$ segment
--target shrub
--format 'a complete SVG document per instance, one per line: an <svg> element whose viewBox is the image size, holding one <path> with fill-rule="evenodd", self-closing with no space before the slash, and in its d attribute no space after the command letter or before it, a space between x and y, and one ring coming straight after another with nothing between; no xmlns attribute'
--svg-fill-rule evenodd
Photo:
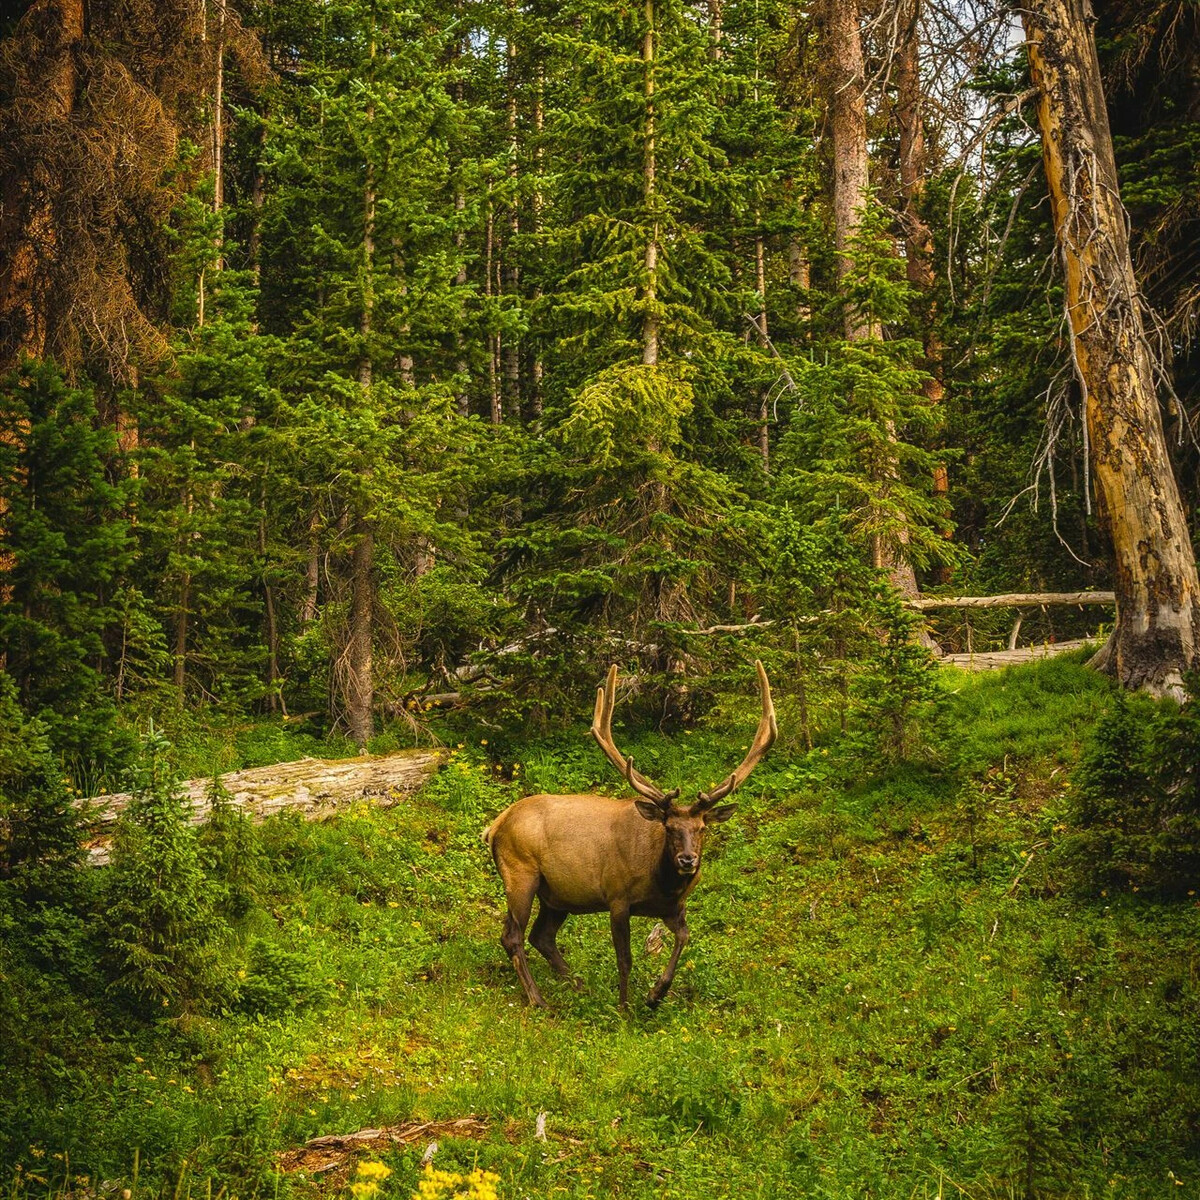
<svg viewBox="0 0 1200 1200"><path fill-rule="evenodd" d="M167 1008L172 1015L210 1005L217 996L216 947L221 925L215 903L217 896L204 873L197 836L189 824L187 807L176 777L168 765L169 744L152 728L144 740L141 759L132 773L132 799L117 825L107 892L106 920L112 975L111 989L134 1007L155 1011Z"/></svg>
<svg viewBox="0 0 1200 1200"><path fill-rule="evenodd" d="M1096 725L1082 755L1068 812L1070 828L1061 851L1086 891L1125 886L1174 897L1200 886L1200 710L1194 697L1181 707L1168 700L1156 706L1149 699L1117 693ZM1193 697L1200 686L1200 677L1189 680Z"/></svg>

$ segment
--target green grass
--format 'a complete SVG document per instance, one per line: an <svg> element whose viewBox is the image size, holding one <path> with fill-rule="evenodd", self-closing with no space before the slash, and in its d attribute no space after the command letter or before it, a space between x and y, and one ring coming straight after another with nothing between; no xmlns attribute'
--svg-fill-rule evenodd
<svg viewBox="0 0 1200 1200"><path fill-rule="evenodd" d="M53 1103L10 1132L7 1157L22 1164L13 1197L61 1191L68 1175L124 1186L137 1148L143 1187L183 1194L298 1195L331 1190L328 1180L276 1174L274 1155L316 1136L407 1120L480 1116L489 1126L483 1140L441 1139L436 1165L497 1171L501 1197L1149 1197L1200 1195L1199 911L1192 905L1154 905L1128 895L1087 902L1066 893L1054 856L1071 761L1108 688L1077 663L1060 659L1001 674L951 678L949 757L966 766L911 766L873 777L869 765L777 752L740 795L740 814L712 836L689 916L693 936L670 996L653 1014L641 1001L660 964L641 949L651 922L635 922L634 1007L628 1019L615 1009L615 965L604 916L572 918L559 941L586 988L577 993L532 958L551 1012L529 1011L499 943L502 891L477 831L521 790L615 784L584 737L520 748L493 762L478 735L413 802L318 825L279 819L260 831L270 867L268 895L244 936L265 939L303 960L302 986L281 977L271 1014L184 1018L124 1036L92 1036L87 1070L69 1071ZM742 743L713 731L626 739L640 766L668 781L716 779ZM384 1155L394 1170L383 1196L409 1197L425 1143ZM547 1141L534 1138L538 1113L546 1113Z"/></svg>

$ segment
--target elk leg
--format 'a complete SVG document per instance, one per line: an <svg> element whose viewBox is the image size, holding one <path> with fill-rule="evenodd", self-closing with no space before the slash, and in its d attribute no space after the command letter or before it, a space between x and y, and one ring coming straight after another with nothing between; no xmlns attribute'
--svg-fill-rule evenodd
<svg viewBox="0 0 1200 1200"><path fill-rule="evenodd" d="M501 943L511 960L521 982L528 1003L540 1007L547 1007L530 972L524 948L525 934L538 884L538 877L534 875L529 878L519 877L511 879L505 878L506 894L508 909L505 919Z"/></svg>
<svg viewBox="0 0 1200 1200"><path fill-rule="evenodd" d="M622 1011L627 1010L627 1002L628 982L632 964L632 957L630 945L630 919L628 909L613 908L610 912L611 933L617 960L619 979L619 1005Z"/></svg>
<svg viewBox="0 0 1200 1200"><path fill-rule="evenodd" d="M542 900L539 904L539 911L529 935L529 943L545 957L555 972L564 977L571 978L571 972L556 942L557 933L569 914L549 907Z"/></svg>
<svg viewBox="0 0 1200 1200"><path fill-rule="evenodd" d="M686 922L685 913L682 909L675 917L663 918L665 925L674 933L674 944L671 956L659 979L655 983L647 999L648 1005L653 1008L660 1003L671 986L681 954L689 939L689 932Z"/></svg>

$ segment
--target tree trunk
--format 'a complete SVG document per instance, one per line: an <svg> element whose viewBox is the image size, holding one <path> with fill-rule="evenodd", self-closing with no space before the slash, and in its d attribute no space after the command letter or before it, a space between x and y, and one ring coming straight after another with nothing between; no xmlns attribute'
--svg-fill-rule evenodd
<svg viewBox="0 0 1200 1200"><path fill-rule="evenodd" d="M869 165L866 120L865 85L858 0L825 0L824 18L826 86L832 135L833 173L833 204L838 280L843 279L851 268L850 245L860 226L862 211L869 196ZM853 341L880 335L880 330L847 305L844 318L846 339Z"/></svg>
<svg viewBox="0 0 1200 1200"><path fill-rule="evenodd" d="M279 641L274 589L269 581L267 561L266 498L264 487L260 508L258 528L258 546L263 569L262 582L264 598L265 631L268 655L267 672L267 704L270 712L275 712L282 701L282 697L278 695L276 685L279 679L278 660Z"/></svg>
<svg viewBox="0 0 1200 1200"><path fill-rule="evenodd" d="M759 301L759 310L757 327L760 349L768 350L770 343L768 329L768 320L766 296L765 247L761 230L756 233L755 244L756 285ZM763 389L759 399L758 422L758 435L759 451L764 472L769 475L770 463L768 407L769 389ZM756 212L755 216L756 224L760 221L760 215Z"/></svg>
<svg viewBox="0 0 1200 1200"><path fill-rule="evenodd" d="M501 348L499 333L488 333L489 364L489 408L491 423L495 426L501 425L503 418L503 410L499 379ZM495 237L495 213L489 185L486 213L485 240L485 296L490 299L493 294Z"/></svg>
<svg viewBox="0 0 1200 1200"><path fill-rule="evenodd" d="M374 596L373 573L374 532L370 521L361 512L354 517L353 534L355 539L351 559L351 606L349 642L346 655L346 724L351 738L362 751L373 733L373 665L372 661ZM374 164L368 152L364 186L363 270L359 378L364 404L370 403L373 384L373 364L370 347L373 322L374 295L373 284L376 213L376 198ZM374 104L368 101L366 117L368 124L374 121ZM377 53L373 28L369 50L372 63ZM364 498L357 503L366 507Z"/></svg>
<svg viewBox="0 0 1200 1200"><path fill-rule="evenodd" d="M1111 537L1117 615L1115 630L1100 662L1128 687L1183 696L1183 672L1200 666L1200 584L1184 512L1166 448L1155 389L1153 359L1143 325L1095 45L1090 0L1030 0L1022 13L1038 107L1046 173L1066 286L1066 302L1075 368L1085 401L1085 426L1100 515Z"/></svg>
<svg viewBox="0 0 1200 1200"><path fill-rule="evenodd" d="M922 108L923 95L920 78L920 20L922 0L910 0L907 25L903 33L896 60L897 122L899 130L901 187L904 200L902 223L905 235L907 280L926 300L924 347L927 375L922 386L926 398L933 404L943 403L945 392L942 377L942 347L935 328L936 306L932 296L934 282L932 234L920 211L926 171L926 153ZM943 462L933 468L933 491L944 501L948 492L948 472ZM940 582L946 582L946 571L940 567Z"/></svg>
<svg viewBox="0 0 1200 1200"><path fill-rule="evenodd" d="M507 169L509 188L507 237L503 249L503 289L510 297L517 297L519 290L520 270L517 258L516 244L520 231L518 192L518 121L516 20L517 8L515 0L507 0L508 18L506 68L506 119L509 159ZM503 361L503 379L504 407L514 416L520 412L520 341L511 333L504 342Z"/></svg>
<svg viewBox="0 0 1200 1200"><path fill-rule="evenodd" d="M651 367L659 362L659 319L657 309L657 286L659 242L659 231L657 219L653 214L656 191L656 134L654 92L655 21L654 0L645 0L646 25L642 54L644 73L645 116L643 154L644 198L646 210L651 220L651 229L645 246L644 259L645 273L643 331L643 363Z"/></svg>
<svg viewBox="0 0 1200 1200"><path fill-rule="evenodd" d="M869 197L869 164L866 118L864 63L858 0L825 0L823 17L826 69L826 86L833 146L833 202L838 279L843 280L853 265L849 253ZM919 594L913 567L902 557L898 557L876 537L872 552L873 565L888 570L892 584L909 599ZM845 336L850 342L882 338L882 328L849 305L845 306ZM894 430L888 429L889 441L895 438Z"/></svg>
<svg viewBox="0 0 1200 1200"><path fill-rule="evenodd" d="M350 737L360 749L364 750L373 732L373 665L372 660L373 638L373 532L369 522L360 518L355 525L356 540L352 556L351 572L352 580L351 624L347 655L346 722Z"/></svg>

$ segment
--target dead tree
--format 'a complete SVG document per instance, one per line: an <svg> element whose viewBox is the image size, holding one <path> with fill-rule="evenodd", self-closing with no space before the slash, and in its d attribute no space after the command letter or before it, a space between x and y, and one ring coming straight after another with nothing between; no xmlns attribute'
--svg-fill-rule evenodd
<svg viewBox="0 0 1200 1200"><path fill-rule="evenodd" d="M1111 538L1117 618L1113 636L1096 664L1114 673L1124 685L1160 694L1183 694L1183 673L1200 665L1200 584L1182 503L1167 452L1156 392L1156 360L1146 334L1129 248L1127 217L1121 202L1116 166L1092 27L1091 0L1028 0L1022 13L1038 107L1044 161L1066 289L1066 320L1075 370L1084 401L1084 428L1100 517Z"/></svg>

